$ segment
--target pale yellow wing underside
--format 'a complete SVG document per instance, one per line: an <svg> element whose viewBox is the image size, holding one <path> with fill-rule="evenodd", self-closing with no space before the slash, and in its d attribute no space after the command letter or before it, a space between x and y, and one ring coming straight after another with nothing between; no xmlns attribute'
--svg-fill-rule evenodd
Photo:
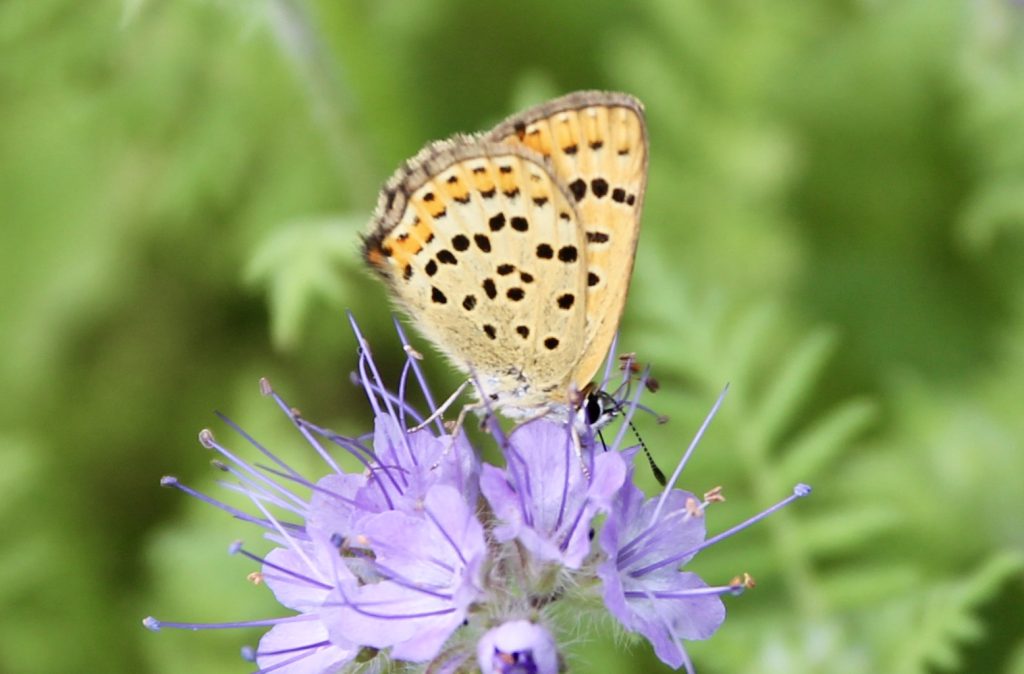
<svg viewBox="0 0 1024 674"><path fill-rule="evenodd" d="M626 94L579 91L515 115L488 133L432 143L400 168L384 188L364 248L365 259L385 280L416 326L462 370L475 372L482 393L508 416L522 417L565 406L571 388L581 389L590 382L607 353L619 323L631 276L645 187L648 147L641 104Z"/></svg>
<svg viewBox="0 0 1024 674"><path fill-rule="evenodd" d="M385 277L395 297L413 318L418 328L463 371L472 370L480 380L481 392L513 417L543 409L548 401L564 396L586 337L586 268L583 255L584 237L570 196L556 183L543 159L531 150L467 137L431 144L403 167L383 192L373 234L366 241L365 254L368 262Z"/></svg>
<svg viewBox="0 0 1024 674"><path fill-rule="evenodd" d="M647 176L648 142L642 104L630 95L608 92L576 92L528 110L505 121L487 135L490 139L531 148L549 161L557 179L569 190L584 228L587 272L587 319L585 344L572 375L573 382L581 388L591 381L606 356L618 327L632 274Z"/></svg>

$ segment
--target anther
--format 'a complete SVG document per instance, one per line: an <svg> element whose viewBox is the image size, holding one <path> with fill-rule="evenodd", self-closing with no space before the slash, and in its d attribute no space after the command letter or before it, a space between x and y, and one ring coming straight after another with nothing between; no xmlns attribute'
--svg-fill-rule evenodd
<svg viewBox="0 0 1024 674"><path fill-rule="evenodd" d="M175 487L178 483L178 477L168 475L161 478L160 485L164 487Z"/></svg>
<svg viewBox="0 0 1024 674"><path fill-rule="evenodd" d="M214 449L216 445L216 442L212 431L208 429L202 429L199 434L199 441L202 446L207 449Z"/></svg>
<svg viewBox="0 0 1024 674"><path fill-rule="evenodd" d="M756 587L756 583L752 576L745 571L742 575L734 577L730 582L730 587L733 588L734 593L739 594L745 589L752 589Z"/></svg>
<svg viewBox="0 0 1024 674"><path fill-rule="evenodd" d="M425 360L422 354L416 350L409 344L404 344L403 348L407 355L414 359L418 361Z"/></svg>
<svg viewBox="0 0 1024 674"><path fill-rule="evenodd" d="M696 498L690 497L686 499L685 508L688 514L693 517L698 518L702 516L703 512L699 501Z"/></svg>
<svg viewBox="0 0 1024 674"><path fill-rule="evenodd" d="M726 500L723 493L723 488L719 485L704 493L704 499L705 503L720 502L725 502Z"/></svg>
<svg viewBox="0 0 1024 674"><path fill-rule="evenodd" d="M273 390L269 381L266 377L260 377L259 384L261 395L266 396L270 396L273 394Z"/></svg>
<svg viewBox="0 0 1024 674"><path fill-rule="evenodd" d="M256 586L260 586L263 582L264 578L263 573L254 571L246 576L247 581Z"/></svg>

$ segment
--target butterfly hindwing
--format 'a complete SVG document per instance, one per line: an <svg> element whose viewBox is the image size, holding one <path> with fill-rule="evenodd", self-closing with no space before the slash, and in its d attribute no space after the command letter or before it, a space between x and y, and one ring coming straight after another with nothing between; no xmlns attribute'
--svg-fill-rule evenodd
<svg viewBox="0 0 1024 674"><path fill-rule="evenodd" d="M505 121L487 135L491 140L529 147L546 158L553 173L569 193L582 224L586 251L586 332L583 349L576 357L572 379L579 388L591 380L610 347L622 313L632 272L647 174L648 144L642 105L634 98L625 94L601 92L577 92L528 110Z"/></svg>
<svg viewBox="0 0 1024 674"><path fill-rule="evenodd" d="M499 406L542 409L543 403L570 385L578 355L585 349L586 301L585 239L571 198L557 182L544 160L530 149L461 137L432 144L401 168L385 188L363 253L370 265L385 277L394 295L424 334L443 350L462 371L474 370L485 393Z"/></svg>

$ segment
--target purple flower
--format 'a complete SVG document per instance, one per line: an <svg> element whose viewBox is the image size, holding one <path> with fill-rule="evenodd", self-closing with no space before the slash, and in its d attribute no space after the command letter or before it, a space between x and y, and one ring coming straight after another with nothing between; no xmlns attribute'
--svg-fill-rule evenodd
<svg viewBox="0 0 1024 674"><path fill-rule="evenodd" d="M296 574L298 570L308 566L298 553L286 548L276 548L268 554L262 568L262 579L274 593L276 599L285 607L300 612L297 620L279 622L261 638L259 646L254 655L261 669L290 674L333 671L351 660L360 650L356 643L343 639L331 639L321 608L333 590L331 584ZM341 571L344 584L354 585L354 577Z"/></svg>
<svg viewBox="0 0 1024 674"><path fill-rule="evenodd" d="M477 660L482 674L557 674L559 670L559 659L556 644L550 632L543 627L525 620L517 620L505 623L485 633L478 643L477 650Z"/></svg>
<svg viewBox="0 0 1024 674"><path fill-rule="evenodd" d="M260 385L323 463L321 473L307 478L224 416L220 417L265 459L260 464L248 461L203 430L200 443L220 456L214 464L230 478L221 486L246 498L251 507L237 508L167 477L162 481L256 527L274 547L263 557L236 543L231 551L260 565L250 578L267 586L288 614L264 619L206 625L144 619L146 627L192 629L269 626L257 648L242 651L259 666L259 674L310 674L387 669L395 661L405 671L456 674L467 670L474 658L484 674L554 674L562 668L556 615L578 615L588 625L609 614L626 629L646 636L663 662L693 672L682 642L709 637L725 619L721 595L740 592L747 584L742 578L714 587L682 568L698 551L748 526L810 490L800 485L793 496L761 514L708 540L705 536L704 508L720 496L713 489L702 501L675 486L682 469L721 402L717 403L661 494L648 499L633 483L630 464L637 447L623 447L624 430L639 406L640 386L629 396L636 369L627 359L618 393L604 396L605 410L617 411L626 421L611 443L595 442L595 429L575 418L534 420L516 427L507 437L491 418L491 433L504 458L504 466L482 464L460 428L452 433L410 404L409 385L415 383L428 411L436 408L413 351L399 328L408 358L395 394L386 387L354 322L360 349L356 380L364 389L375 420L372 434L345 437L302 418L264 381ZM344 472L334 458L338 452L348 453L362 465L360 472ZM606 423L612 413L591 414L587 415Z"/></svg>
<svg viewBox="0 0 1024 674"><path fill-rule="evenodd" d="M621 491L613 513L605 523L600 536L600 544L608 558L597 568L604 585L604 601L612 615L628 630L642 633L652 644L658 657L668 665L678 668L687 661L680 640L707 639L725 619L725 608L717 592L708 592L708 586L695 574L677 570L693 556L678 553L696 549L704 540L704 519L686 504L696 502L693 496L680 490L672 490L663 505L655 498L645 500L639 489L630 484ZM661 504L663 516L653 517Z"/></svg>
<svg viewBox="0 0 1024 674"><path fill-rule="evenodd" d="M561 423L539 420L519 427L512 433L504 452L507 464L504 469L485 464L480 479L481 489L500 523L494 530L494 537L501 542L517 539L540 561L558 563L569 569L578 569L590 551L590 523L597 512L607 512L626 475L625 463L618 452L604 452L592 457L592 468L585 474L575 453L571 427Z"/></svg>
<svg viewBox="0 0 1024 674"><path fill-rule="evenodd" d="M448 485L437 485L428 491L417 515L392 510L363 518L352 545L373 558L372 565L383 580L347 590L341 588L328 604L332 639L350 640L379 649L392 647L392 658L420 662L434 658L454 630L464 621L470 604L482 597L480 573L487 552L483 529L472 508L458 491Z"/></svg>
<svg viewBox="0 0 1024 674"><path fill-rule="evenodd" d="M697 434L660 497L646 499L638 488L629 483L622 488L598 539L606 557L596 570L604 585L604 602L611 614L628 630L641 633L651 642L657 656L668 666L694 671L681 641L708 639L725 620L725 608L720 596L729 593L737 594L752 583L749 578L735 579L726 585L711 587L695 574L679 570L699 551L737 532L798 498L810 493L810 487L798 485L792 496L744 523L706 541L704 511L709 504L722 498L719 489L710 491L702 502L690 493L672 487L722 401L721 396Z"/></svg>

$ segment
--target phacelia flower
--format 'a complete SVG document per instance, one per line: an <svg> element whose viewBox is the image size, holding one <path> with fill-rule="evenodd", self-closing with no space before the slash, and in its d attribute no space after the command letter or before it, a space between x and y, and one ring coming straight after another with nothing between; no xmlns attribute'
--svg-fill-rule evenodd
<svg viewBox="0 0 1024 674"><path fill-rule="evenodd" d="M487 631L479 641L477 647L477 658L481 674L557 674L559 670L559 660L557 648L553 636L543 627L525 620L514 620Z"/></svg>
<svg viewBox="0 0 1024 674"><path fill-rule="evenodd" d="M663 663L693 672L682 642L710 637L725 619L722 595L738 593L753 583L745 575L715 586L682 569L695 554L811 491L799 484L792 495L759 515L712 538L706 538L704 512L721 495L716 488L699 498L674 486L684 465L722 401L720 397L661 494L647 498L633 482L632 459L638 448L624 445L622 431L609 444L573 419L536 419L517 426L507 437L490 416L488 427L505 460L502 466L482 464L462 429L449 430L433 415L424 415L412 401L410 382L431 412L436 408L414 351L398 327L408 357L395 393L386 386L354 321L360 350L355 379L364 390L375 417L373 433L358 437L345 437L304 419L263 380L261 386L323 462L323 475L305 476L225 417L221 418L266 460L250 464L204 429L200 444L220 454L215 464L232 478L221 485L248 498L252 508L239 509L168 477L162 481L257 527L274 547L264 557L237 543L230 550L261 565L251 578L267 585L288 616L210 625L144 619L150 630L270 626L256 648L242 651L258 666L258 674L310 674L384 670L446 674L553 674L564 670L557 637L566 634L556 615L610 614L625 629L646 637ZM627 385L638 373L629 361L613 406L627 421L640 406ZM363 470L346 473L335 458L340 451L356 458ZM555 611L556 604L573 610Z"/></svg>

